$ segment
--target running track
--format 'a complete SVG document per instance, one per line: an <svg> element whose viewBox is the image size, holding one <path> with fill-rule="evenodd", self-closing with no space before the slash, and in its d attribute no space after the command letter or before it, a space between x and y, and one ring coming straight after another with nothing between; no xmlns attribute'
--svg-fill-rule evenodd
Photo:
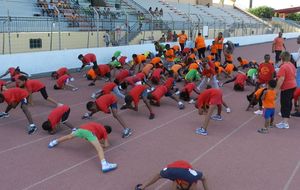
<svg viewBox="0 0 300 190"><path fill-rule="evenodd" d="M27 126L27 121L20 108L12 110L9 118L0 120L0 190L48 190L83 189L92 190L96 189L107 190L132 190L137 183L144 182L170 162L180 159L190 161L196 169L202 170L206 176L211 190L299 190L300 184L300 149L299 142L300 130L299 119L292 118L289 130L271 129L268 135L257 134L256 130L263 125L263 118L245 110L247 103L245 97L253 88L247 87L245 92L233 92L231 83L223 88L225 100L232 110L230 114L223 113L224 120L220 122L212 121L208 129L209 135L205 137L194 134L195 129L202 123L204 117L198 115L193 105L186 104L186 109L180 111L171 100L163 99L161 107L154 108L156 116L155 120L148 120L148 112L142 104L138 113L128 110L119 112L129 126L134 129L133 135L127 139L120 138L121 128L111 115L95 114L92 120L113 126L113 133L109 136L111 147L105 153L107 161L119 163L119 168L115 171L105 174L100 171L100 163L93 148L85 141L78 139L62 144L50 151L47 147L49 141L71 131L65 128L55 135L50 136L40 128L42 122L46 119L49 112L53 108L51 104L45 103L39 93L34 95L35 106L30 107L35 122L39 128L38 132L31 136L27 135L24 126ZM70 122L77 126L88 121L81 120L81 115L86 112L85 105L93 91L104 82L97 83L96 87L87 87L88 82L78 74L74 74L79 91L75 92L51 90L54 82L48 78L41 79L46 83L49 95L63 103L71 106ZM235 57L241 56L249 59L262 60L264 53L271 53L271 43L236 48ZM169 189L171 183L162 180L148 190L160 190ZM296 51L298 47L295 39L286 42L289 51ZM5 105L1 104L0 109L4 110ZM280 120L278 115L276 121Z"/></svg>

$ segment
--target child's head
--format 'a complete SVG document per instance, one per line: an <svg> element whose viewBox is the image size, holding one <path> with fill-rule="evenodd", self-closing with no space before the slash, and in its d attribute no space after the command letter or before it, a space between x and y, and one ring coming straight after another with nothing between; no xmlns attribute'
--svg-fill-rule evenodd
<svg viewBox="0 0 300 190"><path fill-rule="evenodd" d="M123 90L127 89L128 85L128 83L127 82L123 82L118 86Z"/></svg>
<svg viewBox="0 0 300 190"><path fill-rule="evenodd" d="M206 89L211 89L212 87L212 86L208 84L206 87Z"/></svg>
<svg viewBox="0 0 300 190"><path fill-rule="evenodd" d="M241 59L243 58L239 57L236 59L240 62L243 60Z"/></svg>
<svg viewBox="0 0 300 190"><path fill-rule="evenodd" d="M107 125L104 125L105 131L106 129L107 134L110 134L112 130L112 127Z"/></svg>
<svg viewBox="0 0 300 190"><path fill-rule="evenodd" d="M212 41L212 45L216 44L215 43L215 41Z"/></svg>
<svg viewBox="0 0 300 190"><path fill-rule="evenodd" d="M89 101L86 105L87 110L93 113L97 112L98 111L96 103L92 101Z"/></svg>
<svg viewBox="0 0 300 190"><path fill-rule="evenodd" d="M181 91L179 95L180 99L184 100L185 101L189 101L190 100L189 93L185 90L183 91Z"/></svg>
<svg viewBox="0 0 300 190"><path fill-rule="evenodd" d="M277 83L277 81L275 80L270 80L268 83L268 88L274 89L276 87Z"/></svg>
<svg viewBox="0 0 300 190"><path fill-rule="evenodd" d="M168 51L170 48L170 44L166 44L165 47Z"/></svg>
<svg viewBox="0 0 300 190"><path fill-rule="evenodd" d="M78 54L78 59L82 61L83 59L83 55L81 53L79 56Z"/></svg>
<svg viewBox="0 0 300 190"><path fill-rule="evenodd" d="M125 101L126 105L131 105L131 104L133 100L132 96L130 95L126 95L125 97Z"/></svg>
<svg viewBox="0 0 300 190"><path fill-rule="evenodd" d="M25 82L29 79L25 76L22 75L18 77L17 82L18 86L22 88L24 87L25 83Z"/></svg>
<svg viewBox="0 0 300 190"><path fill-rule="evenodd" d="M54 79L58 79L58 73L54 71L54 72L51 73L51 77Z"/></svg>
<svg viewBox="0 0 300 190"><path fill-rule="evenodd" d="M270 61L270 55L269 54L265 54L264 56L264 60L266 63Z"/></svg>
<svg viewBox="0 0 300 190"><path fill-rule="evenodd" d="M56 84L53 86L54 90L58 90L62 88L59 88Z"/></svg>
<svg viewBox="0 0 300 190"><path fill-rule="evenodd" d="M138 58L137 57L137 54L133 54L132 57L134 59Z"/></svg>
<svg viewBox="0 0 300 190"><path fill-rule="evenodd" d="M49 133L53 130L51 124L52 123L48 120L46 121L42 124L43 131L44 130L49 132Z"/></svg>
<svg viewBox="0 0 300 190"><path fill-rule="evenodd" d="M0 103L3 103L5 99L4 95L1 93L0 94Z"/></svg>

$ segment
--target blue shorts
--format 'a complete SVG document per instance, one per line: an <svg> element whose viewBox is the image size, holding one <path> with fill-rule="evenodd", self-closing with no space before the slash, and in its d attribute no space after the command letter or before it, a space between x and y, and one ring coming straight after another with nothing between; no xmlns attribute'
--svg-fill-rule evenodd
<svg viewBox="0 0 300 190"><path fill-rule="evenodd" d="M20 101L22 106L23 105L25 104L26 106L28 103L27 98L25 98Z"/></svg>
<svg viewBox="0 0 300 190"><path fill-rule="evenodd" d="M263 115L265 119L269 119L274 117L275 112L275 108L265 108L263 111Z"/></svg>
<svg viewBox="0 0 300 190"><path fill-rule="evenodd" d="M117 103L112 103L114 104L110 105L110 108L113 109L117 109L118 108Z"/></svg>
<svg viewBox="0 0 300 190"><path fill-rule="evenodd" d="M148 94L147 90L148 89L144 90L140 96L140 98L147 98Z"/></svg>

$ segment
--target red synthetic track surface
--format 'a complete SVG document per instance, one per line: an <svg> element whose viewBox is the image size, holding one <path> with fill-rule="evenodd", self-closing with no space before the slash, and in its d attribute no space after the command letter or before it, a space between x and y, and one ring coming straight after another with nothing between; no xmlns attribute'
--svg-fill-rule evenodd
<svg viewBox="0 0 300 190"><path fill-rule="evenodd" d="M148 112L142 104L138 113L128 110L120 112L122 117L126 119L126 123L134 130L133 135L127 139L120 138L121 128L111 115L100 113L94 115L93 120L113 126L113 133L109 136L111 147L105 152L106 160L119 163L119 169L104 175L100 170L100 163L93 148L85 140L78 139L61 144L50 151L47 147L50 140L71 132L64 128L55 135L51 136L42 130L40 126L53 107L42 99L41 94L34 94L35 105L29 109L39 129L35 135L27 135L25 128L28 124L20 108L11 111L9 118L0 120L0 189L7 190L51 190L80 189L95 190L132 190L137 183L144 182L170 162L181 159L191 162L195 168L203 171L207 178L210 190L299 190L300 184L300 148L299 144L300 130L299 119L292 118L290 122L290 129L271 129L269 134L263 135L256 132L258 128L263 126L264 119L260 116L255 116L252 111L244 111L247 105L246 96L253 88L247 86L245 92L233 92L231 83L223 87L224 99L232 110L230 114L223 113L224 121L211 121L208 129L209 135L205 137L194 134L195 129L201 125L204 117L198 115L193 105L186 104L186 109L180 111L174 102L166 98L162 100L161 107L154 109L156 116L155 120L148 120ZM40 79L46 83L49 95L63 103L71 106L70 122L77 126L88 121L81 120L81 116L86 112L85 105L93 91L104 82L97 83L96 87L87 87L88 82L78 74L74 74L76 84L80 90L76 92L51 90L54 82L48 78ZM235 57L240 56L261 61L265 53L271 53L271 43L236 48ZM149 189L170 189L170 182L162 180ZM297 51L296 40L289 40L285 43L289 51ZM2 111L6 105L2 104L0 107ZM280 121L280 117L276 115L276 121Z"/></svg>

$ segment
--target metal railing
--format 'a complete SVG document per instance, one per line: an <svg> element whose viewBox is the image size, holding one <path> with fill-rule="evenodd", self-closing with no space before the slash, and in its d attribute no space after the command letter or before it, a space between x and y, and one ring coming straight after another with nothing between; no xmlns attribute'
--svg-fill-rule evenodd
<svg viewBox="0 0 300 190"><path fill-rule="evenodd" d="M282 30L282 26L276 26L271 28L262 23L257 22L253 23L237 22L227 23L223 21L205 22L205 18L194 17L192 21L188 22L172 20L168 21L153 18L140 21L136 19L132 19L135 15L126 15L126 17L119 19L115 19L109 18L105 19L99 17L97 10L93 9L93 15L89 16L80 16L75 19L64 17L61 14L57 17L0 17L0 39L2 39L2 46L0 50L2 54L23 52L30 51L48 51L64 49L100 47L104 45L102 36L100 37L101 32L108 31L111 37L111 41L114 41L113 45L124 45L131 44L131 40L137 36L142 32L144 32L140 41L154 40L158 40L161 34L171 31L177 31L186 30L192 40L198 32L202 32L203 26L208 26L209 30L207 38L213 38L217 36L218 32L223 32L225 37L230 37L248 35L256 35L274 33ZM20 40L19 33L30 35L43 39L43 48L38 49L29 49L28 41ZM49 40L39 37L39 33L48 33ZM289 28L287 27L284 32L288 32Z"/></svg>

